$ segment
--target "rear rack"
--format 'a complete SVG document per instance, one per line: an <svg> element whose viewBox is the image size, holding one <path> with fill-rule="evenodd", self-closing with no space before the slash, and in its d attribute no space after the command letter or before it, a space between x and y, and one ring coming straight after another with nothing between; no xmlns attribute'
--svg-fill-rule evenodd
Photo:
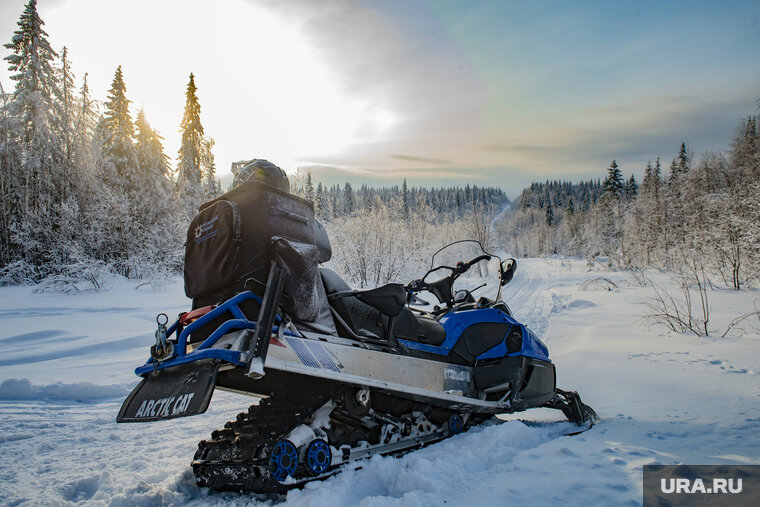
<svg viewBox="0 0 760 507"><path fill-rule="evenodd" d="M151 358L143 365L135 369L135 374L144 377L157 370L161 370L203 359L218 359L239 366L249 365L243 356L247 351L240 351L212 348L225 334L237 330L257 330L257 322L249 320L240 308L240 304L247 300L252 299L262 304L262 298L250 291L243 291L189 324L183 328L180 317L166 330L167 337L176 336L175 352L170 358L162 361L157 361ZM187 352L188 341L191 334L225 313L230 312L234 318L224 322L194 350ZM277 333L282 320L281 315L275 315L272 329L272 333ZM298 336L288 329L283 331L285 335Z"/></svg>

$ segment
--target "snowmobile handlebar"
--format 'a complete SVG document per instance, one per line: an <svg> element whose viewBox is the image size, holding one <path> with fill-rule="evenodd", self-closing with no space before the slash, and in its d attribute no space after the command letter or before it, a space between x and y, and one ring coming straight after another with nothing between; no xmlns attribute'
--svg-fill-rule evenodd
<svg viewBox="0 0 760 507"><path fill-rule="evenodd" d="M441 302L451 306L453 299L452 289L454 283L457 278L466 272L475 264L482 261L487 261L491 259L490 255L484 254L473 259L467 262L458 262L456 267L452 267L443 265L431 269L420 279L412 281L403 288L410 294L417 293L425 290L430 292ZM434 282L424 281L430 274L443 269L449 270L450 274Z"/></svg>

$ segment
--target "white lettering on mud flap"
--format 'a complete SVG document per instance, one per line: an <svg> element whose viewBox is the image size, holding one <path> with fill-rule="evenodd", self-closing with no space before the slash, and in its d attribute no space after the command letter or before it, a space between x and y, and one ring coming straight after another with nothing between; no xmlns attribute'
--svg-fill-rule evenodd
<svg viewBox="0 0 760 507"><path fill-rule="evenodd" d="M183 395L164 398L153 400L144 400L134 417L137 418L162 418L180 415L186 412L189 407L190 402L195 393L188 393Z"/></svg>

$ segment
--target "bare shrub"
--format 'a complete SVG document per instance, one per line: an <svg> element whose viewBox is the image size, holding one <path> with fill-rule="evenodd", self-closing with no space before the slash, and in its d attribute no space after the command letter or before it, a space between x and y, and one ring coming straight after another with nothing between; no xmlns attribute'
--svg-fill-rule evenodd
<svg viewBox="0 0 760 507"><path fill-rule="evenodd" d="M59 273L53 274L46 277L42 280L34 290L35 293L57 293L70 294L83 292L98 291L104 289L106 280L113 276L110 265L100 260L92 260L88 261L81 261L64 266Z"/></svg>

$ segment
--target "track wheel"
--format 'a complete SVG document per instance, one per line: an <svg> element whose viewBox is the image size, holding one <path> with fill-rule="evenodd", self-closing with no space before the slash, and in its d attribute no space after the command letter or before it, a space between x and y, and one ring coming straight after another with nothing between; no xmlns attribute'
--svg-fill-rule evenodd
<svg viewBox="0 0 760 507"><path fill-rule="evenodd" d="M464 422L462 417L458 414L454 414L449 417L448 426L449 434L454 435L462 432L464 428Z"/></svg>
<svg viewBox="0 0 760 507"><path fill-rule="evenodd" d="M270 454L270 458L269 462L272 475L277 481L282 482L289 476L293 476L298 464L298 455L297 450L294 444L288 440L280 440L273 448Z"/></svg>
<svg viewBox="0 0 760 507"><path fill-rule="evenodd" d="M313 476L317 476L327 471L331 464L332 458L331 450L328 444L322 439L315 439L310 442L307 447L305 453L305 461L304 465L307 471Z"/></svg>
<svg viewBox="0 0 760 507"><path fill-rule="evenodd" d="M363 388L359 389L349 388L343 392L343 401L345 409L353 416L359 418L366 416L369 412L371 405L371 394L369 389Z"/></svg>

